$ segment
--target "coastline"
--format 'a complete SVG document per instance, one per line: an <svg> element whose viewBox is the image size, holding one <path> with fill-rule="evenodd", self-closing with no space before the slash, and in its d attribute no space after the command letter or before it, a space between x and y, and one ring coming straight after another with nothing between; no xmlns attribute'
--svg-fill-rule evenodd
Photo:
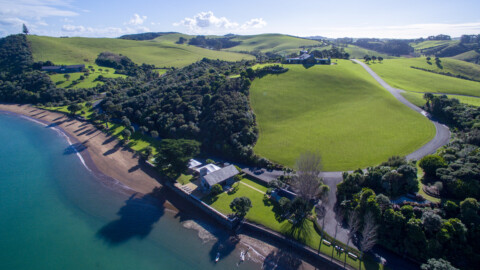
<svg viewBox="0 0 480 270"><path fill-rule="evenodd" d="M176 196L164 191L160 178L152 168L141 163L135 152L120 145L118 140L97 129L90 123L81 121L63 114L36 108L30 105L10 104L0 103L0 113L10 114L27 119L55 130L64 136L78 156L85 167L105 186L116 191L130 195L143 196L153 193L160 194L165 209L180 215L186 214L199 215L188 210L188 204ZM263 262L267 256L273 252L281 251L283 249L276 246L244 234L239 234L241 247L251 247L253 253L250 258L259 263ZM303 261L301 269L315 269L312 265ZM196 230L200 233L205 230L200 226L193 226L189 228ZM199 224L204 223L193 218L193 222ZM205 216L200 215L200 220Z"/></svg>

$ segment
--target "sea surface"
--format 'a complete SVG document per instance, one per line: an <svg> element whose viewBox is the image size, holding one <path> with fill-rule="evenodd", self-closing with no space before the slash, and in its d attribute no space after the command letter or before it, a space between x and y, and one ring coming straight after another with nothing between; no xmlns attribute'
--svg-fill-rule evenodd
<svg viewBox="0 0 480 270"><path fill-rule="evenodd" d="M0 269L70 269L260 269L262 265L249 260L239 263L241 248L225 246L228 236L225 231L215 228L212 224L202 223L203 227L198 228L197 224L164 208L161 204L135 196L119 187L102 184L84 164L75 150L70 145L65 136L53 127L46 126L15 115L0 113ZM213 261L219 249L222 249L222 258L217 264Z"/></svg>

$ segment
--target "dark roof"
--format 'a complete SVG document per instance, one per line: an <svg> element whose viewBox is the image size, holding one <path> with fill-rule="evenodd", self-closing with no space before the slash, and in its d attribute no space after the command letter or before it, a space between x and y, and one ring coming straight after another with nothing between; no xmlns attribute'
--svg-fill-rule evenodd
<svg viewBox="0 0 480 270"><path fill-rule="evenodd" d="M238 174L239 172L234 165L230 165L228 166L223 168L219 170L213 172L204 176L205 181L211 186L222 182Z"/></svg>

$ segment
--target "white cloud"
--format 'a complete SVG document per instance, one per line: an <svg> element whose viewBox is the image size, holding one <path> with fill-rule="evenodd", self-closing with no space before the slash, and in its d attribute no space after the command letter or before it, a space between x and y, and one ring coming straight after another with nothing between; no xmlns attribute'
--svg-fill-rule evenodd
<svg viewBox="0 0 480 270"><path fill-rule="evenodd" d="M129 22L125 24L134 25L141 25L143 24L146 19L147 21L147 16L140 16L140 15L135 13L133 17L134 18L131 18Z"/></svg>
<svg viewBox="0 0 480 270"><path fill-rule="evenodd" d="M450 35L453 37L458 37L464 34L476 34L480 33L480 22L473 22L471 23L445 24L443 23L421 24L400 25L394 26L375 26L355 27L321 28L311 29L304 33L297 33L303 35L319 35L336 38L337 37L368 37L391 38L413 38L426 37L432 35L445 34Z"/></svg>
<svg viewBox="0 0 480 270"><path fill-rule="evenodd" d="M100 37L118 37L122 35L128 34L132 34L145 32L149 32L150 30L148 27L140 25L133 25L132 27L130 21L123 24L128 26L124 27L86 27L82 25L75 25L67 24L62 26L61 30L64 35L73 36Z"/></svg>
<svg viewBox="0 0 480 270"><path fill-rule="evenodd" d="M218 17L214 15L212 11L206 12L201 12L197 14L191 18L188 17L180 21L173 24L175 26L181 26L186 27L187 31L191 33L215 33L237 31L247 31L253 29L258 29L264 27L267 23L261 18L255 18L248 21L240 25L239 23L231 21L225 17Z"/></svg>
<svg viewBox="0 0 480 270"><path fill-rule="evenodd" d="M35 30L42 26L46 26L48 24L43 19L50 17L68 17L77 16L78 12L72 11L69 0L0 0L0 31L4 33L12 33L19 32L21 28L18 27L25 23L31 29Z"/></svg>

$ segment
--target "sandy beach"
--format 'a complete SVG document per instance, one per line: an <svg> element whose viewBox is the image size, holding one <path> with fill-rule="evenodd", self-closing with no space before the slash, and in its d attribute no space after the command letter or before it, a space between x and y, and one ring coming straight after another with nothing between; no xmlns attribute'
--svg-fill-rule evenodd
<svg viewBox="0 0 480 270"><path fill-rule="evenodd" d="M0 110L14 113L32 118L40 121L46 124L53 124L64 132L71 140L75 147L80 153L90 169L94 171L94 173L110 177L118 181L122 184L138 193L147 194L151 192L156 187L161 187L160 183L157 181L152 173L147 173L144 168L140 169L139 159L133 151L123 148L119 143L119 141L96 129L92 124L80 121L60 113L52 112L36 108L29 105L22 105L0 104Z"/></svg>
<svg viewBox="0 0 480 270"><path fill-rule="evenodd" d="M29 105L7 104L0 104L0 111L22 115L41 122L47 126L56 128L63 132L69 139L74 147L81 155L87 167L103 182L107 185L118 187L123 187L123 190L131 194L135 193L139 196L146 194L155 193L161 200L166 209L177 212L181 209L188 213L189 208L183 200L173 194L169 193L164 189L158 189L154 192L154 189L162 187L159 177L151 167L144 165L134 151L125 148L120 145L119 141L95 128L92 124L69 117L64 114L39 109ZM248 247L252 248L251 259L261 263L270 254L279 250L277 248L260 240L241 234L240 236L240 244L244 247ZM303 262L300 269L314 269L310 264ZM195 226L191 228L200 232L206 231L198 226Z"/></svg>

